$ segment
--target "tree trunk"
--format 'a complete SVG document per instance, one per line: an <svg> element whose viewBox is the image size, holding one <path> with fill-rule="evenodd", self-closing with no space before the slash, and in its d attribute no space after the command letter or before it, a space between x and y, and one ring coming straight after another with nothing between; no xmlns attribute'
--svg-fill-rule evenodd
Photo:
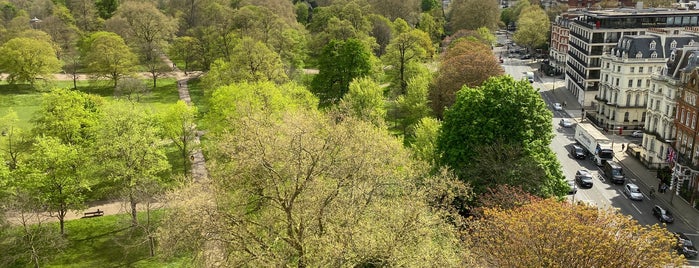
<svg viewBox="0 0 699 268"><path fill-rule="evenodd" d="M132 220L132 226L136 226L138 225L137 214L136 201L133 192L133 190L130 190L129 195L130 204Z"/></svg>

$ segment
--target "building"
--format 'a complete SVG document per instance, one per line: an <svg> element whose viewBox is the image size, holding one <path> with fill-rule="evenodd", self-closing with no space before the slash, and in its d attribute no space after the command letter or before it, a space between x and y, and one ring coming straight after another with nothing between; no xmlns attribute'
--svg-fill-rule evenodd
<svg viewBox="0 0 699 268"><path fill-rule="evenodd" d="M603 54L615 47L623 36L645 35L648 28L663 28L678 33L684 26L699 26L699 10L640 9L620 8L611 10L584 10L582 15L570 22L568 53L566 60L566 86L577 98L579 103L589 110L597 110L593 106L595 95L599 94L601 71L601 59Z"/></svg>
<svg viewBox="0 0 699 268"><path fill-rule="evenodd" d="M549 65L550 69L549 73L554 74L560 74L564 72L566 67L566 56L568 52L568 39L569 31L568 29L570 20L565 12L564 14L557 16L551 26L551 37L549 49Z"/></svg>
<svg viewBox="0 0 699 268"><path fill-rule="evenodd" d="M676 58L680 60L677 64L685 66L682 70L680 77L681 85L679 95L677 99L677 113L675 116L674 125L676 129L676 133L674 145L674 151L677 156L674 162L674 168L673 179L671 187L675 190L675 194L678 194L695 206L699 193L699 131L697 128L699 124L699 103L697 100L699 96L699 47L696 47L692 50L681 51L685 53L677 53ZM669 66L672 61L668 61Z"/></svg>
<svg viewBox="0 0 699 268"><path fill-rule="evenodd" d="M601 0L567 0L569 7L574 8L589 8L594 7L594 6L604 1ZM619 0L620 4L624 6L633 6L638 1L636 0Z"/></svg>
<svg viewBox="0 0 699 268"><path fill-rule="evenodd" d="M672 31L665 29L657 29L651 28L643 35L634 35L622 36L615 47L601 56L600 90L594 99L596 109L588 112L589 116L600 126L606 129L614 129L633 130L644 129L646 120L648 95L651 86L651 74L665 66L669 55L677 48L692 45L699 40L699 35L688 33L682 33L676 34ZM654 105L659 100L654 98Z"/></svg>
<svg viewBox="0 0 699 268"><path fill-rule="evenodd" d="M645 132L642 142L643 153L641 155L641 161L647 166L651 168L659 168L667 165L671 162L668 158L670 149L674 142L676 137L675 117L677 113L676 107L680 89L682 85L683 71L687 68L688 58L695 51L699 51L699 47L695 46L686 46L671 51L666 63L658 72L654 72L651 77L651 85L649 90L646 111L646 121L644 126Z"/></svg>

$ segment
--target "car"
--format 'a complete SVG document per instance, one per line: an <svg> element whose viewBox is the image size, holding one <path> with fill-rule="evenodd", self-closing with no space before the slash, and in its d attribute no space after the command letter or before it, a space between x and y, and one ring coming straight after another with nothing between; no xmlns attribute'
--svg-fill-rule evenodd
<svg viewBox="0 0 699 268"><path fill-rule="evenodd" d="M624 193L632 200L642 201L643 199L643 195L640 190L638 186L632 183L627 183L624 187Z"/></svg>
<svg viewBox="0 0 699 268"><path fill-rule="evenodd" d="M593 177L589 170L583 169L577 171L575 176L575 180L579 186L580 185L582 187L589 188L593 187Z"/></svg>
<svg viewBox="0 0 699 268"><path fill-rule="evenodd" d="M571 151L571 156L572 156L577 159L585 159L587 154L585 153L585 149L578 145L573 145Z"/></svg>
<svg viewBox="0 0 699 268"><path fill-rule="evenodd" d="M562 103L554 103L553 106L554 110L559 111L561 111L563 108L561 104Z"/></svg>
<svg viewBox="0 0 699 268"><path fill-rule="evenodd" d="M577 186L574 181L569 181L571 180L567 181L568 187L569 185L569 190L568 194L573 194L577 193Z"/></svg>
<svg viewBox="0 0 699 268"><path fill-rule="evenodd" d="M562 118L559 123L559 125L565 128L568 128L573 127L574 124L573 124L572 120L571 120L567 118Z"/></svg>
<svg viewBox="0 0 699 268"><path fill-rule="evenodd" d="M685 234L681 232L674 233L678 239L677 243L676 248L679 254L680 254L684 255L687 259L696 257L698 252L696 248L694 247L693 243Z"/></svg>
<svg viewBox="0 0 699 268"><path fill-rule="evenodd" d="M656 205L652 208L652 212L655 217L662 223L673 223L674 219L670 211L663 208L657 205Z"/></svg>
<svg viewBox="0 0 699 268"><path fill-rule="evenodd" d="M642 138L644 133L643 131L638 130L633 132L632 131L631 137L638 138Z"/></svg>
<svg viewBox="0 0 699 268"><path fill-rule="evenodd" d="M531 54L525 54L521 56L520 59L530 59L532 58Z"/></svg>

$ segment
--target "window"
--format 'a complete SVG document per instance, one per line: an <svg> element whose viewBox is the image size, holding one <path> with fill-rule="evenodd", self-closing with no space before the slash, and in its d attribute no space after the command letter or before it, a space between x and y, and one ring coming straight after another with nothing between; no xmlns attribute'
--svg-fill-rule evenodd
<svg viewBox="0 0 699 268"><path fill-rule="evenodd" d="M642 81L642 79L638 79L637 82L637 87L641 87Z"/></svg>
<svg viewBox="0 0 699 268"><path fill-rule="evenodd" d="M609 69L610 67L610 65L608 61L606 64L606 69Z"/></svg>
<svg viewBox="0 0 699 268"><path fill-rule="evenodd" d="M640 51L636 53L636 58L642 58L643 55L642 52L640 52Z"/></svg>
<svg viewBox="0 0 699 268"><path fill-rule="evenodd" d="M619 78L616 78L616 82L615 85L618 86L619 86Z"/></svg>
<svg viewBox="0 0 699 268"><path fill-rule="evenodd" d="M635 67L630 67L630 73L634 73L635 69Z"/></svg>
<svg viewBox="0 0 699 268"><path fill-rule="evenodd" d="M670 42L670 47L671 49L675 49L677 46L677 41L673 39L671 43Z"/></svg>
<svg viewBox="0 0 699 268"><path fill-rule="evenodd" d="M652 50L655 50L656 48L656 43L657 42L653 41L650 43L650 47L648 47Z"/></svg>
<svg viewBox="0 0 699 268"><path fill-rule="evenodd" d="M653 72L653 67L649 67L649 68L648 72L651 73Z"/></svg>
<svg viewBox="0 0 699 268"><path fill-rule="evenodd" d="M621 66L617 66L617 72L621 72Z"/></svg>
<svg viewBox="0 0 699 268"><path fill-rule="evenodd" d="M650 79L646 80L646 87L649 87L650 85Z"/></svg>
<svg viewBox="0 0 699 268"><path fill-rule="evenodd" d="M639 67L639 73L643 73L644 69L644 67Z"/></svg>
<svg viewBox="0 0 699 268"><path fill-rule="evenodd" d="M693 129L695 129L696 125L696 114L693 114L692 118L691 127Z"/></svg>
<svg viewBox="0 0 699 268"><path fill-rule="evenodd" d="M642 122L645 122L646 116L646 112L643 112L642 115L642 120L641 118Z"/></svg>
<svg viewBox="0 0 699 268"><path fill-rule="evenodd" d="M651 53L651 58L657 58L657 52L653 51L655 52Z"/></svg>
<svg viewBox="0 0 699 268"><path fill-rule="evenodd" d="M631 95L629 94L627 94L626 102L626 106L630 106L631 102Z"/></svg>
<svg viewBox="0 0 699 268"><path fill-rule="evenodd" d="M635 106L639 106L639 104L640 94L635 94Z"/></svg>
<svg viewBox="0 0 699 268"><path fill-rule="evenodd" d="M670 60L673 61L675 60L675 54L676 56L675 51L673 51L670 56Z"/></svg>
<svg viewBox="0 0 699 268"><path fill-rule="evenodd" d="M633 86L633 80L629 79L631 80L628 80L628 86L629 88Z"/></svg>
<svg viewBox="0 0 699 268"><path fill-rule="evenodd" d="M624 122L628 122L629 120L629 112L625 112L624 117Z"/></svg>

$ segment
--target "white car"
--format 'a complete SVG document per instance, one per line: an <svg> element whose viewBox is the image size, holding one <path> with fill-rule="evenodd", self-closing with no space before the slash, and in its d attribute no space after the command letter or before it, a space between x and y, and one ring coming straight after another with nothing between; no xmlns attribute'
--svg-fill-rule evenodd
<svg viewBox="0 0 699 268"><path fill-rule="evenodd" d="M560 111L564 109L563 108L561 104L559 103L554 103L553 106L554 110Z"/></svg>
<svg viewBox="0 0 699 268"><path fill-rule="evenodd" d="M627 183L624 187L624 193L630 198L628 199L642 201L643 199L643 195L640 190L638 186L632 183Z"/></svg>
<svg viewBox="0 0 699 268"><path fill-rule="evenodd" d="M573 127L574 124L571 119L566 118L562 118L559 123L559 125L565 128L568 128Z"/></svg>
<svg viewBox="0 0 699 268"><path fill-rule="evenodd" d="M638 131L634 131L631 135L631 137L638 138L642 138L644 133L643 131L637 130Z"/></svg>

